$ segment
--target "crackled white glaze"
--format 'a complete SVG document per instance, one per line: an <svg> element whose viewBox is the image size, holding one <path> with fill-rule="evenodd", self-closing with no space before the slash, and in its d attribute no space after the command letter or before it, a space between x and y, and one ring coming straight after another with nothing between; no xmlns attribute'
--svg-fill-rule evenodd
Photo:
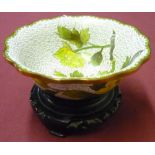
<svg viewBox="0 0 155 155"><path fill-rule="evenodd" d="M98 77L98 71L110 70L109 49L104 49L103 56L103 61L100 66L95 67L89 64L88 60L83 68L71 68L67 66L63 66L52 54L58 50L62 45L62 39L56 34L57 26L64 26L71 29L75 27L78 31L83 28L89 28L90 34L90 42L100 45L109 44L110 40L113 30L116 32L116 36L114 53L114 57L116 61L116 67L115 72L119 72L122 70L121 67L127 56L132 56L140 50L143 50L142 54L138 56L133 63L128 66L124 70L135 67L136 64L148 54L146 47L146 38L131 27L109 19L104 19L92 17L85 16L77 17L65 16L49 20L45 20L37 22L32 25L23 27L12 37L7 41L8 47L8 54L10 58L18 64L20 64L21 68L37 73L45 75L50 77L54 77L54 70L60 71L68 77L74 70L78 70L86 77ZM96 52L96 49L89 49L81 52L81 54L84 58L89 60L92 55ZM73 50L75 47L73 44L72 46Z"/></svg>

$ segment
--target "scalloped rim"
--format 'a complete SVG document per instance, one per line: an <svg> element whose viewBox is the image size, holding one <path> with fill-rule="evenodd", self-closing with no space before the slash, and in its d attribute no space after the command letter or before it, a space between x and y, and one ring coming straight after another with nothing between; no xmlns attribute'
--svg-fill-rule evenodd
<svg viewBox="0 0 155 155"><path fill-rule="evenodd" d="M4 58L18 70L18 71L27 76L29 76L33 78L41 79L47 81L57 83L91 83L106 82L114 79L121 78L126 75L128 75L138 70L142 64L143 64L150 58L151 52L149 40L139 29L134 26L130 25L115 19L111 18L105 18L93 16L84 15L82 16L68 16L71 17L83 17L83 16L87 17L91 17L95 18L111 20L120 24L122 24L132 28L139 34L144 37L146 41L146 46L145 44L148 53L147 54L147 55L142 58L141 59L134 67L127 69L126 70L117 72L113 74L108 75L103 77L93 78L75 78L77 77L71 78L56 78L45 75L32 71L29 70L21 66L13 60L11 58L8 54L9 53L9 49L8 40L16 35L17 32L24 27L32 26L33 25L39 22L44 21L50 20L62 17L63 16L58 16L54 18L42 19L23 26L16 29L10 36L6 38L5 43L5 45L3 53Z"/></svg>

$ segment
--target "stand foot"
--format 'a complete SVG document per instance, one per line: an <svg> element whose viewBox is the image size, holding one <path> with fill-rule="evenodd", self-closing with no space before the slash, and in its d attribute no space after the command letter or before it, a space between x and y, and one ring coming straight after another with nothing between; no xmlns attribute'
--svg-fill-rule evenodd
<svg viewBox="0 0 155 155"><path fill-rule="evenodd" d="M61 137L74 133L84 131L95 128L100 125L111 115L116 112L120 104L121 96L121 94L118 86L113 89L105 94L95 97L87 99L75 101L73 100L69 100L58 98L45 91L41 90L38 86L34 85L31 91L31 95L30 100L31 100L31 104L35 112L36 112L43 123L49 130L50 133L55 135Z"/></svg>

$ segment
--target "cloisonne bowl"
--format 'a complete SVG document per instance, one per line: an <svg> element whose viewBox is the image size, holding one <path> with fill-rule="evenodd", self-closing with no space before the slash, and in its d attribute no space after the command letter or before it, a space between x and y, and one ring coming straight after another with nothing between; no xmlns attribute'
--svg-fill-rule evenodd
<svg viewBox="0 0 155 155"><path fill-rule="evenodd" d="M144 35L136 28L116 20L89 16L62 16L57 18L41 20L20 28L7 38L5 45L4 57L21 73L32 78L41 89L49 91L56 96L64 99L79 100L88 98L92 96L97 96L106 93L118 85L119 81L124 77L134 72L149 58L150 54L149 41L145 35Z"/></svg>

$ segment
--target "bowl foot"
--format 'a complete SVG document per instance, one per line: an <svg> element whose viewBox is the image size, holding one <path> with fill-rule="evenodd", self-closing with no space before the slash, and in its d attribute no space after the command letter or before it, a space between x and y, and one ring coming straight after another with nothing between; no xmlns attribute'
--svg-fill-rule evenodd
<svg viewBox="0 0 155 155"><path fill-rule="evenodd" d="M100 96L82 100L69 100L58 98L46 91L41 90L38 86L34 85L31 91L31 96L30 98L32 107L39 117L43 123L49 130L50 133L55 135L61 137L74 133L86 131L93 129L100 125L111 115L115 112L116 112L120 104L121 96L121 94L118 86L113 89L107 93Z"/></svg>

